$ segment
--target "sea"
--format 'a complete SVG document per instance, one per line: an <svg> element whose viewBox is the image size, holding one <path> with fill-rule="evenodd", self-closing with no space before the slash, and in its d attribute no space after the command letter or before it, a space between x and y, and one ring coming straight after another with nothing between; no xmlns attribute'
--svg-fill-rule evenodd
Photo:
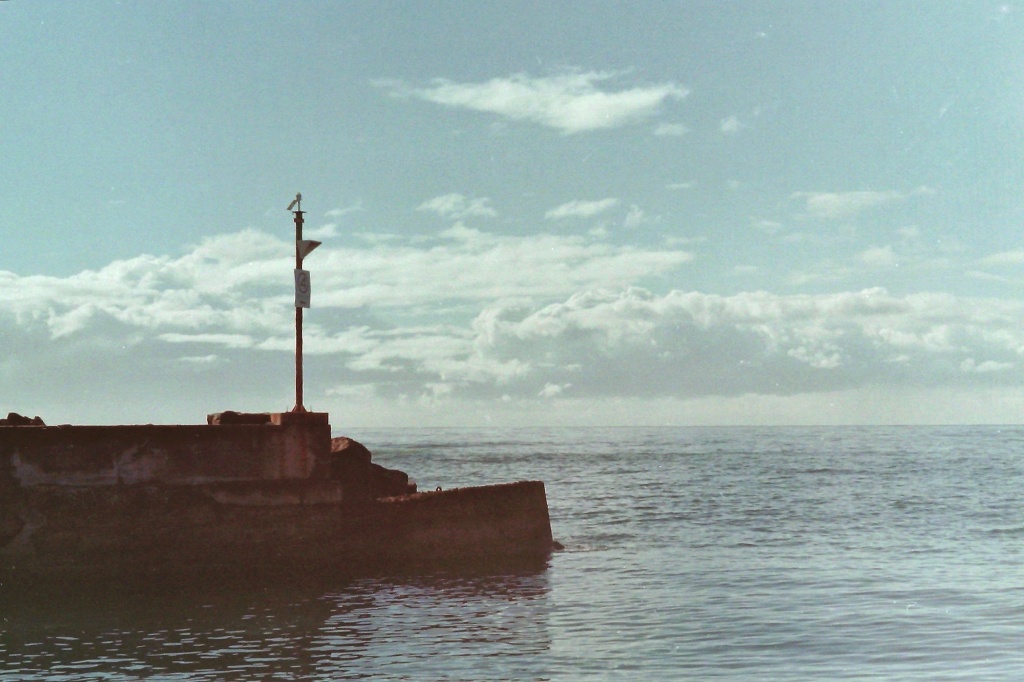
<svg viewBox="0 0 1024 682"><path fill-rule="evenodd" d="M613 680L1024 680L1024 427L958 427L381 429L345 433L369 446L377 463L409 472L423 490L536 479L545 481L553 534L563 546L543 568L485 572L448 569L427 575L368 576L223 589L88 594L18 604L0 615L0 677L5 680Z"/></svg>

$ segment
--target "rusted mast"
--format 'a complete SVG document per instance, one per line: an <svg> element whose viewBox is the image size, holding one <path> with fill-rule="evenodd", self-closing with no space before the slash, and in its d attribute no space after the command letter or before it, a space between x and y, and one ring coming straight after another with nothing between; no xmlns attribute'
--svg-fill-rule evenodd
<svg viewBox="0 0 1024 682"><path fill-rule="evenodd" d="M303 269L303 258L321 244L318 240L302 240L303 212L301 208L301 194L297 194L295 198L287 208L294 213L296 237L295 296L296 353L296 404L291 412L305 412L303 401L303 341L302 337L303 307L310 307L310 299L311 295L309 273Z"/></svg>
<svg viewBox="0 0 1024 682"><path fill-rule="evenodd" d="M302 336L303 308L296 299L295 316L296 338L295 367L295 381L296 401L292 412L306 412L303 403L303 340ZM296 236L295 256L296 260L295 269L298 274L302 269L302 258L301 248L303 220L303 212L301 208L301 194L297 194L295 200L289 208L295 207L293 211Z"/></svg>

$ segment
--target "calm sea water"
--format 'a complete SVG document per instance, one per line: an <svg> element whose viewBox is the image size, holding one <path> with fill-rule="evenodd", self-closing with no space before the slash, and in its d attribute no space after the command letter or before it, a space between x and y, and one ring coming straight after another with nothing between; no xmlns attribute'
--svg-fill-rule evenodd
<svg viewBox="0 0 1024 682"><path fill-rule="evenodd" d="M398 430L348 433L372 448L376 462L408 471L424 489L529 479L546 481L554 534L565 546L542 572L504 575L451 575L328 581L314 588L297 584L232 591L163 594L107 593L18 606L0 615L0 672L6 680L430 679L434 680L1024 680L1024 427L954 428L689 428Z"/></svg>

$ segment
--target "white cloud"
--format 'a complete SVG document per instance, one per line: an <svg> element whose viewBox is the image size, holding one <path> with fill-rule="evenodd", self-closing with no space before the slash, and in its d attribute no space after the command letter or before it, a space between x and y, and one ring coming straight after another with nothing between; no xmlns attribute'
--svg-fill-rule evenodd
<svg viewBox="0 0 1024 682"><path fill-rule="evenodd" d="M131 329L164 343L207 343L231 348L274 347L268 340L288 334L292 324L290 242L249 230L234 234L211 237L178 258L142 256L64 278L0 274L0 312L15 325L41 330L53 339L100 332L103 328ZM362 248L320 247L312 269L314 310L349 309L364 307L410 311L448 301L454 310L486 301L561 296L583 287L624 285L643 275L674 270L692 258L686 251L616 246L578 236L535 235L520 237L489 234L457 223L440 236L423 243L374 243Z"/></svg>
<svg viewBox="0 0 1024 682"><path fill-rule="evenodd" d="M630 206L630 208L624 220L624 227L628 229L635 229L647 223L656 222L656 219L654 219L647 217L644 211L634 204Z"/></svg>
<svg viewBox="0 0 1024 682"><path fill-rule="evenodd" d="M316 239L320 240L333 238L338 236L338 226L334 223L327 223L317 228L303 230L303 239Z"/></svg>
<svg viewBox="0 0 1024 682"><path fill-rule="evenodd" d="M992 254L980 260L979 263L985 266L1015 266L1024 264L1024 250L1015 250Z"/></svg>
<svg viewBox="0 0 1024 682"><path fill-rule="evenodd" d="M266 287L287 277L291 265L279 255L289 252L286 243L264 234L247 230L231 235L223 235L207 239L181 258L143 256L114 262L97 271L85 271L66 278L31 276L0 282L0 306L20 320L30 319L44 322L54 337L70 335L106 320L141 329L172 328L192 329L212 325L234 328L262 327L277 322L263 293Z"/></svg>
<svg viewBox="0 0 1024 682"><path fill-rule="evenodd" d="M490 234L457 224L441 235L440 241L419 246L391 245L360 250L330 249L320 255L320 269L313 272L314 306L353 308L363 306L402 308L420 305L431 306L443 301L460 306L473 305L479 301L530 298L564 294L581 288L626 284L640 277L675 270L693 257L685 251L649 249L612 245L580 236L533 235L521 237Z"/></svg>
<svg viewBox="0 0 1024 682"><path fill-rule="evenodd" d="M678 123L661 123L655 128L654 133L657 136L680 137L685 135L690 132L689 127L684 124Z"/></svg>
<svg viewBox="0 0 1024 682"><path fill-rule="evenodd" d="M619 200L615 198L604 198L606 199L589 201L581 200L576 200L568 202L546 212L545 218L550 219L558 219L582 217L583 218L592 217L598 214L606 211L618 205Z"/></svg>
<svg viewBox="0 0 1024 682"><path fill-rule="evenodd" d="M727 118L722 120L720 123L720 131L725 134L737 134L742 128L747 127L741 123L737 116L732 115Z"/></svg>
<svg viewBox="0 0 1024 682"><path fill-rule="evenodd" d="M1020 369L1024 355L1024 333L1018 323L1024 304L933 295L891 296L882 289L820 296L778 296L765 293L749 293L726 297L675 291L661 297L636 288L623 291L588 292L525 314L491 312L477 347L486 350L494 360L511 356L534 359L539 389L571 380L578 395L683 396L757 394L789 394L882 385L955 385L962 380L964 362L969 359L975 375L987 374L996 379L997 370ZM523 372L522 381L533 375Z"/></svg>
<svg viewBox="0 0 1024 682"><path fill-rule="evenodd" d="M673 236L667 236L663 238L663 242L668 246L674 248L707 242L707 237L695 237Z"/></svg>
<svg viewBox="0 0 1024 682"><path fill-rule="evenodd" d="M966 358L960 365L960 370L966 373L978 373L1001 372L1009 371L1017 368L1017 364L1010 362L998 362L989 360L979 363L972 358Z"/></svg>
<svg viewBox="0 0 1024 682"><path fill-rule="evenodd" d="M666 101L683 99L689 91L672 82L613 90L602 90L599 86L613 80L617 74L602 72L585 72L543 77L532 77L525 74L518 74L505 78L496 78L480 83L458 83L444 79L435 79L429 87L415 88L394 80L375 81L375 85L388 89L395 95L415 97L442 105L494 114L513 120L528 121L556 129L566 134L613 128L631 124L656 114Z"/></svg>
<svg viewBox="0 0 1024 682"><path fill-rule="evenodd" d="M215 353L202 356L184 356L179 358L179 362L189 363L197 365L209 365L217 362L220 358Z"/></svg>
<svg viewBox="0 0 1024 682"><path fill-rule="evenodd" d="M897 230L897 233L903 241L910 242L918 240L921 236L921 232L919 228L915 226L905 226Z"/></svg>
<svg viewBox="0 0 1024 682"><path fill-rule="evenodd" d="M306 315L307 394L326 409L345 410L352 390L381 406L424 400L437 408L463 401L495 401L513 410L557 396L552 405L581 401L740 400L742 396L794 396L879 390L1003 390L1018 384L1024 358L1024 302L918 294L897 297L879 289L815 296L784 296L759 291L723 296L676 290L658 294L632 285L653 274L674 272L690 258L687 252L616 246L578 236L501 236L456 225L446 235L419 243L399 242L355 248L321 247L313 274L313 307ZM0 274L0 334L5 340L5 356L0 359L0 388L32 413L60 410L94 415L97 390L118 410L110 419L164 421L171 410L267 409L287 400L294 343L289 242L248 231L210 238L181 256L143 256L65 278Z"/></svg>
<svg viewBox="0 0 1024 682"><path fill-rule="evenodd" d="M252 337L248 335L238 334L210 333L193 334L171 333L163 333L155 338L171 343L194 343L222 345L228 348L248 348L254 345Z"/></svg>
<svg viewBox="0 0 1024 682"><path fill-rule="evenodd" d="M788 283L795 286L806 286L812 284L834 286L859 273L860 269L852 267L836 260L827 258L815 263L810 263L806 269L800 269L790 272L787 276ZM792 243L806 243L813 240L799 233L785 235L784 241Z"/></svg>
<svg viewBox="0 0 1024 682"><path fill-rule="evenodd" d="M493 217L497 215L496 211L488 205L490 200L486 198L470 199L458 193L451 193L430 199L418 206L416 210L432 212L442 217L460 220L471 217Z"/></svg>
<svg viewBox="0 0 1024 682"><path fill-rule="evenodd" d="M914 195L931 194L935 192L927 188L920 188L910 193L891 190L885 191L809 192L794 192L791 198L803 201L805 205L805 212L811 218L831 220L852 218L870 208L903 201Z"/></svg>
<svg viewBox="0 0 1024 682"><path fill-rule="evenodd" d="M325 212L325 217L332 218L338 218L351 213L365 211L362 200L358 200L349 206L332 209Z"/></svg>
<svg viewBox="0 0 1024 682"><path fill-rule="evenodd" d="M989 282L994 282L1002 284L1009 284L1012 280L1006 277L1000 276L985 272L974 270L968 270L964 273L966 277L980 281Z"/></svg>
<svg viewBox="0 0 1024 682"><path fill-rule="evenodd" d="M898 259L891 246L886 246L882 247L872 247L862 252L859 257L862 263L870 267L881 268L886 268L893 267L898 265Z"/></svg>
<svg viewBox="0 0 1024 682"><path fill-rule="evenodd" d="M571 384L554 384L549 382L539 391L538 396L545 398L551 398L560 395L563 391L571 386Z"/></svg>
<svg viewBox="0 0 1024 682"><path fill-rule="evenodd" d="M782 223L776 221L765 219L758 219L753 221L753 227L770 235L774 235L779 233L783 227Z"/></svg>

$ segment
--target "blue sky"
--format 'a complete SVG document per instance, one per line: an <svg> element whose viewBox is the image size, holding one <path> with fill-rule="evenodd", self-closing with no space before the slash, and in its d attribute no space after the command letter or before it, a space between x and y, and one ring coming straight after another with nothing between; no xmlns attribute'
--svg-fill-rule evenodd
<svg viewBox="0 0 1024 682"><path fill-rule="evenodd" d="M342 3L296 2L57 3L13 0L0 4L0 150L6 171L0 179L0 408L39 415L51 422L194 422L219 409L279 411L293 406L292 222L285 206L301 190L308 235L324 243L306 262L312 272L313 306L306 314L306 407L331 412L334 425L719 424L1020 422L1024 409L1024 5L1018 2Z"/></svg>

